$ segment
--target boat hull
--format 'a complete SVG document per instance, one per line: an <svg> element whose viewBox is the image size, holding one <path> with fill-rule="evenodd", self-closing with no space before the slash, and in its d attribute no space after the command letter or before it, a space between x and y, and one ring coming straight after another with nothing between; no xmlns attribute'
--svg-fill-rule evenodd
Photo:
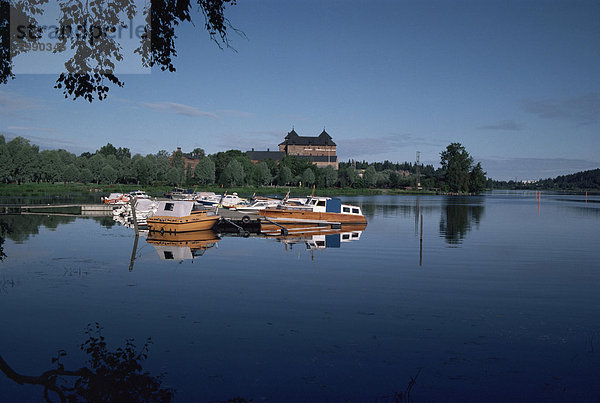
<svg viewBox="0 0 600 403"><path fill-rule="evenodd" d="M259 211L259 214L273 221L280 223L294 223L317 222L348 224L367 224L366 218L362 215L326 212L318 212L302 210L284 209L266 209Z"/></svg>
<svg viewBox="0 0 600 403"><path fill-rule="evenodd" d="M220 218L220 216L216 215L209 216L192 214L191 216L179 217L155 216L147 219L148 230L152 232L154 231L164 233L177 233L207 230L212 228Z"/></svg>

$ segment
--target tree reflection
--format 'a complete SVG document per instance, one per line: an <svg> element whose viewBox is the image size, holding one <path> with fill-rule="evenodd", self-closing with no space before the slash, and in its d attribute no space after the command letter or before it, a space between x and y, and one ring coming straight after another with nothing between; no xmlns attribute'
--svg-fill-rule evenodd
<svg viewBox="0 0 600 403"><path fill-rule="evenodd" d="M67 224L72 222L77 218L73 216L45 215L29 214L25 216L17 214L9 214L5 215L0 215L0 223L3 227L7 238L12 240L15 242L20 243L28 240L30 235L34 235L39 233L39 227L43 225L45 227L51 230L55 229L61 224Z"/></svg>
<svg viewBox="0 0 600 403"><path fill-rule="evenodd" d="M138 352L133 339L126 340L125 346L117 348L114 352L108 350L104 337L101 333L102 328L97 323L88 325L86 332L88 338L80 347L88 356L88 366L75 370L66 370L60 359L65 356L67 352L59 351L56 357L52 358L52 363L57 367L46 371L39 376L27 376L16 373L0 355L0 369L7 377L21 385L26 384L43 386L45 401L50 401L52 394L58 396L62 402L91 401L155 401L159 402L170 401L175 393L173 389L161 387L162 376L153 376L149 373L143 371L141 363L147 358L151 339L147 340Z"/></svg>
<svg viewBox="0 0 600 403"><path fill-rule="evenodd" d="M107 229L109 229L116 225L117 223L112 215L108 215L110 216L105 216L91 217L95 220L94 221L98 222L101 226Z"/></svg>
<svg viewBox="0 0 600 403"><path fill-rule="evenodd" d="M3 249L4 247L5 235L8 229L8 226L4 222L0 220L0 261L3 260L6 256Z"/></svg>
<svg viewBox="0 0 600 403"><path fill-rule="evenodd" d="M440 220L440 233L445 239L448 244L452 245L456 245L460 244L467 234L472 228L473 224L478 227L484 212L484 207L480 199L448 198L442 208L442 212ZM472 203L475 199L475 204Z"/></svg>

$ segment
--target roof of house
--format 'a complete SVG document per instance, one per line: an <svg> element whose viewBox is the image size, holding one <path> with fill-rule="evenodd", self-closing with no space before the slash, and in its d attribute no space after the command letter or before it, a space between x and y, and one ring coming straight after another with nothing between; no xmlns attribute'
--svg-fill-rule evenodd
<svg viewBox="0 0 600 403"><path fill-rule="evenodd" d="M288 133L283 142L278 145L301 145L334 146L336 145L333 141L330 135L324 130L322 131L320 135L315 137L305 136L299 136L293 128L292 131Z"/></svg>
<svg viewBox="0 0 600 403"><path fill-rule="evenodd" d="M252 150L246 152L247 156L253 161L260 161L270 159L277 161L281 160L286 153L282 151L256 151Z"/></svg>

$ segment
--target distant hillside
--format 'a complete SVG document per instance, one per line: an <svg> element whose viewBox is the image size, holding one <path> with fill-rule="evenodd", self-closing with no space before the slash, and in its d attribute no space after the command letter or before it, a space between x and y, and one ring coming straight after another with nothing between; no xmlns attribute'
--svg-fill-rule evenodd
<svg viewBox="0 0 600 403"><path fill-rule="evenodd" d="M596 169L592 170L584 171L568 175L560 176L553 179L550 178L533 183L525 183L510 181L488 181L488 187L495 189L532 189L555 190L600 190L600 169Z"/></svg>
<svg viewBox="0 0 600 403"><path fill-rule="evenodd" d="M569 175L559 176L554 179L554 185L561 189L567 188L594 189L600 189L600 169L596 169L594 170L584 171Z"/></svg>

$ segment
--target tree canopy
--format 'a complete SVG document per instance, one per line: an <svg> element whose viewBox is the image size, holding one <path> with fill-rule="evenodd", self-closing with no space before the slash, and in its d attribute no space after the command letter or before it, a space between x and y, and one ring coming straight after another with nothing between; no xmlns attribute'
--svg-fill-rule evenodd
<svg viewBox="0 0 600 403"><path fill-rule="evenodd" d="M444 178L444 183L450 192L471 192L476 193L485 189L486 178L486 174L483 170L480 163L473 167L473 159L466 150L460 143L451 143L446 149L440 153L441 161L440 159L441 168Z"/></svg>
<svg viewBox="0 0 600 403"><path fill-rule="evenodd" d="M14 66L13 59L19 54L35 48L40 37L46 34L58 39L53 49L55 53L67 52L71 55L64 63L65 70L57 78L54 87L62 91L65 97L75 99L82 98L90 102L105 99L112 85L122 87L125 83L114 74L115 69L127 58L135 55L124 55L116 31L129 27L136 15L141 15L145 23L140 31L139 45L135 50L145 68L158 67L163 71L175 72L174 59L177 55L175 41L177 37L174 29L179 25L185 23L193 24L194 14L200 14L204 21L203 25L212 40L220 47L229 47L229 31L241 33L232 26L226 15L226 9L236 4L236 0L197 0L194 5L191 0L154 0L146 2L143 9L138 9L134 0L109 0L86 3L58 0L59 14L55 27L42 26L36 20L46 12L47 0L10 1L0 0L0 83L4 83L15 77L13 71Z"/></svg>
<svg viewBox="0 0 600 403"><path fill-rule="evenodd" d="M19 136L8 141L0 134L0 183L48 182L69 182L121 184L192 186L218 184L224 186L295 186L301 183L305 186L315 185L320 188L340 187L394 189L413 188L416 165L408 163L395 164L388 161L371 163L351 161L340 163L337 171L332 166L320 167L296 156L286 156L280 161L266 160L254 165L247 154L239 150L229 150L206 155L203 149L197 149L188 155L179 150L171 153L164 150L143 156L139 154L131 155L129 148L117 147L108 143L94 152L84 152L78 156L63 149L39 151L39 147ZM444 162L444 167L436 170L431 166L420 166L423 186L451 191L479 192L489 185L480 162L472 166L472 160L462 146L452 143L442 154L449 157ZM453 152L460 157L467 160L471 166L459 176L467 181L450 187L449 168L457 165ZM594 182L585 176L585 184Z"/></svg>

